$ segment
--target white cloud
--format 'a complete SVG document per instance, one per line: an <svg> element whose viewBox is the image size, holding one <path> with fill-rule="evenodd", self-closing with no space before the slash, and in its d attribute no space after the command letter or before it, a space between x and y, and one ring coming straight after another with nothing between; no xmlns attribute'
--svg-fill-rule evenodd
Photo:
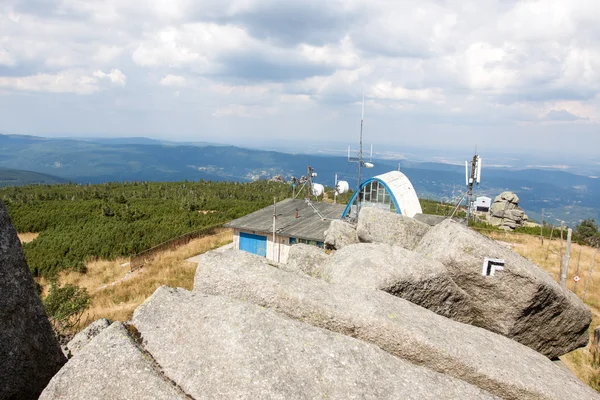
<svg viewBox="0 0 600 400"><path fill-rule="evenodd" d="M259 117L267 115L274 115L278 110L274 107L270 107L250 106L238 104L231 104L226 106L217 108L212 115L214 117L240 117L244 118Z"/></svg>
<svg viewBox="0 0 600 400"><path fill-rule="evenodd" d="M8 53L5 49L1 48L0 49L0 65L11 66L15 65L16 64L16 60L12 57L10 53Z"/></svg>
<svg viewBox="0 0 600 400"><path fill-rule="evenodd" d="M368 94L378 99L397 100L402 100L420 102L432 102L443 103L444 99L443 93L441 89L437 88L413 89L409 89L398 86L394 86L389 80L377 83L370 88Z"/></svg>
<svg viewBox="0 0 600 400"><path fill-rule="evenodd" d="M112 69L109 73L105 73L99 70L94 72L93 76L100 79L108 79L112 83L120 86L124 86L126 82L126 77L121 71L117 69Z"/></svg>
<svg viewBox="0 0 600 400"><path fill-rule="evenodd" d="M70 93L82 95L87 95L99 92L106 89L101 80L107 80L114 84L121 86L125 84L125 76L120 70L113 70L108 74L101 71L96 71L91 75L79 70L68 70L53 74L47 74L45 73L27 76L17 77L4 77L0 76L0 88L29 92L64 93Z"/></svg>
<svg viewBox="0 0 600 400"><path fill-rule="evenodd" d="M351 0L286 2L278 0L105 0L99 1L65 0L45 1L7 0L0 3L0 89L4 93L29 92L88 94L106 92L90 109L136 103L135 112L125 118L119 129L132 130L145 123L145 118L164 118L163 122L149 125L171 127L166 113L154 113L153 107L173 108L183 115L182 124L197 126L198 109L204 110L204 117L218 116L218 128L225 132L250 130L249 124L226 126L227 117L266 117L274 132L285 129L291 116L307 111L325 121L338 114L337 123L353 110L363 91L367 93L367 104L380 119L390 124L410 122L419 131L437 132L441 122L460 130L488 128L512 130L515 137L542 135L548 129L585 129L589 139L600 120L600 3L592 0L466 1ZM159 102L165 94L160 85L180 89L167 105ZM18 120L3 117L3 129L18 126ZM331 135L342 135L344 128L330 126ZM180 90L193 83L195 91ZM106 132L117 129L106 122ZM39 128L57 131L49 125Z"/></svg>
<svg viewBox="0 0 600 400"><path fill-rule="evenodd" d="M75 71L67 71L56 74L40 74L22 77L0 77L0 87L21 91L32 92L64 93L87 94L91 94L100 91L97 79L91 76L81 74Z"/></svg>
<svg viewBox="0 0 600 400"><path fill-rule="evenodd" d="M184 86L186 83L186 78L182 76L173 75L169 74L164 77L160 80L159 84L163 86Z"/></svg>

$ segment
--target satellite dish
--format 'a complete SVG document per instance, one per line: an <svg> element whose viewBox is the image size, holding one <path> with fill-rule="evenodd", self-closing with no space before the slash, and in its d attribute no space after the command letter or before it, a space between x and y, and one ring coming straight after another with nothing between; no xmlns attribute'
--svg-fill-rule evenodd
<svg viewBox="0 0 600 400"><path fill-rule="evenodd" d="M312 189L312 194L316 197L317 197L321 196L324 192L324 186L320 184L316 183L314 183Z"/></svg>
<svg viewBox="0 0 600 400"><path fill-rule="evenodd" d="M343 194L349 191L349 183L346 181L338 181L336 188L336 193L339 194Z"/></svg>
<svg viewBox="0 0 600 400"><path fill-rule="evenodd" d="M367 168L373 168L374 166L374 164L370 162L364 162L364 167Z"/></svg>

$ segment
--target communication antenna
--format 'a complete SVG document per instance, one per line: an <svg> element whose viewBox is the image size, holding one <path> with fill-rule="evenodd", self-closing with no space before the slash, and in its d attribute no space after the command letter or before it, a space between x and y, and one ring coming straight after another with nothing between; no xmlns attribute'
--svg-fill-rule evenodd
<svg viewBox="0 0 600 400"><path fill-rule="evenodd" d="M335 177L334 196L334 204L336 204L337 196L344 193L348 192L349 188L349 184L347 181L343 181L343 180L338 181L338 176L336 173Z"/></svg>
<svg viewBox="0 0 600 400"><path fill-rule="evenodd" d="M356 162L358 165L358 172L357 193L360 197L361 173L361 167L369 168L373 168L372 158L373 148L371 144L371 151L369 161L365 161L363 158L363 135L364 113L364 93L363 91L362 104L361 120L360 131L360 136L359 149L357 157L350 157L350 145L348 148L348 162ZM360 211L361 200L359 196L358 207Z"/></svg>
<svg viewBox="0 0 600 400"><path fill-rule="evenodd" d="M469 175L469 170L468 161L465 161L465 174L467 190L467 216L466 223L468 227L471 211L472 203L473 185L476 183L478 186L480 184L481 176L481 171L482 163L480 155L475 154L471 161L471 169Z"/></svg>

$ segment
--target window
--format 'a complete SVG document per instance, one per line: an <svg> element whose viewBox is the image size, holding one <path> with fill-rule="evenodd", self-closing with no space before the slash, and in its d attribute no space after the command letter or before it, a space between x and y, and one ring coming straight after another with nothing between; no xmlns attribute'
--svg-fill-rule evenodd
<svg viewBox="0 0 600 400"><path fill-rule="evenodd" d="M318 241L310 240L299 238L290 238L289 241L290 245L296 244L298 243L310 245L315 246L320 248L324 248L324 242Z"/></svg>

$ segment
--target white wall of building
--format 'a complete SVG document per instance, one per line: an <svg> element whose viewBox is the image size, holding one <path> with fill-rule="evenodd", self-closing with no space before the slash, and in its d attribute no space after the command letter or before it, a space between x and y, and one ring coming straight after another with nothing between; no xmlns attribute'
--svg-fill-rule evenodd
<svg viewBox="0 0 600 400"><path fill-rule="evenodd" d="M290 246L289 241L289 237L275 235L275 244L273 241L273 235L266 234L262 232L248 231L244 231L244 232L257 235L265 236L267 237L266 248L266 258L272 261L286 263L289 253ZM233 229L233 249L240 249L240 229Z"/></svg>

